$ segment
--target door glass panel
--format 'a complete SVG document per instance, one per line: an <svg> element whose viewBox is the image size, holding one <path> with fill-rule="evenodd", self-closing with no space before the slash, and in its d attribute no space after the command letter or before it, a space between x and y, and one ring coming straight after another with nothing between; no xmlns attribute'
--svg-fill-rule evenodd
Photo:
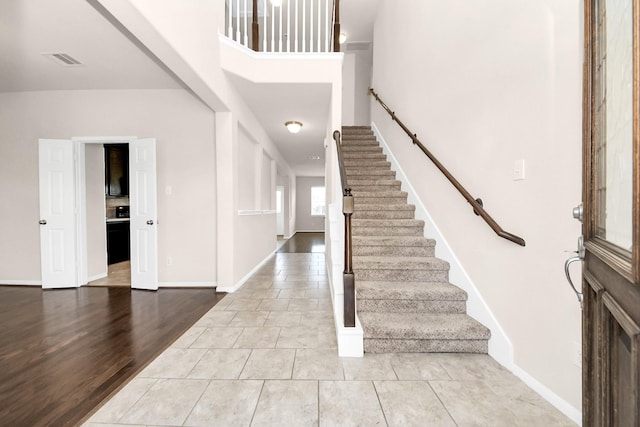
<svg viewBox="0 0 640 427"><path fill-rule="evenodd" d="M626 250L631 250L632 242L632 209L633 193L632 180L633 164L632 160L633 142L633 0L609 0L600 3L596 18L596 26L598 30L597 51L595 69L598 74L599 87L595 88L595 110L594 133L595 141L594 158L597 171L594 200L596 207L595 215L596 235Z"/></svg>

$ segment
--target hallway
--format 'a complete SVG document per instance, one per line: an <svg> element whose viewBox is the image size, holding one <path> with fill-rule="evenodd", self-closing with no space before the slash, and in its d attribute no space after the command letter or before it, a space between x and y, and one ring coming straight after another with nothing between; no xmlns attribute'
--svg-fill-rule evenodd
<svg viewBox="0 0 640 427"><path fill-rule="evenodd" d="M89 419L84 427L164 425L169 426L287 426L316 425L327 426L370 425L507 426L570 426L574 424L487 355L453 354L368 354L363 358L338 358L324 253L292 253L278 252L234 294L230 293Z"/></svg>

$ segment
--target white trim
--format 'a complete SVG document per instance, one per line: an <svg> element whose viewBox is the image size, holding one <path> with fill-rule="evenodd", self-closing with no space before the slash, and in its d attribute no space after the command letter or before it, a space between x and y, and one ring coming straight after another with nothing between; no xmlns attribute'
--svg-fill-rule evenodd
<svg viewBox="0 0 640 427"><path fill-rule="evenodd" d="M4 279L0 279L0 285L23 286L42 286L42 281L40 280L16 280Z"/></svg>
<svg viewBox="0 0 640 427"><path fill-rule="evenodd" d="M217 285L217 282L159 282L158 285L159 288L211 288L215 289Z"/></svg>
<svg viewBox="0 0 640 427"><path fill-rule="evenodd" d="M324 233L325 231L325 229L320 229L318 230L296 230L293 234L292 236L296 234L297 233Z"/></svg>
<svg viewBox="0 0 640 427"><path fill-rule="evenodd" d="M376 125L372 122L371 127L391 164L408 195L408 203L416 205L415 218L425 221L425 230L429 230L429 238L436 239L436 256L450 263L449 280L467 292L468 296L467 307L467 313L472 317L482 323L491 330L491 337L489 341L489 354L497 361L506 367L513 364L513 346L506 333L497 320L458 258L417 194L410 181L404 173Z"/></svg>
<svg viewBox="0 0 640 427"><path fill-rule="evenodd" d="M511 368L513 374L515 375L542 397L569 418L580 426L582 425L582 411L576 408L551 390L521 368L514 364Z"/></svg>
<svg viewBox="0 0 640 427"><path fill-rule="evenodd" d="M237 213L238 216L246 216L261 215L274 214L277 212L274 210L238 210Z"/></svg>
<svg viewBox="0 0 640 427"><path fill-rule="evenodd" d="M274 250L241 279L232 286L227 287L223 287L217 286L216 291L221 292L232 293L240 289L244 283L262 267L269 261L271 257L273 257L277 250Z"/></svg>
<svg viewBox="0 0 640 427"><path fill-rule="evenodd" d="M344 57L344 52L257 52L245 46L241 43L227 37L224 33L218 32L219 39L220 43L242 51L245 54L256 60L260 60L283 59L304 61L315 60L322 60L340 58Z"/></svg>

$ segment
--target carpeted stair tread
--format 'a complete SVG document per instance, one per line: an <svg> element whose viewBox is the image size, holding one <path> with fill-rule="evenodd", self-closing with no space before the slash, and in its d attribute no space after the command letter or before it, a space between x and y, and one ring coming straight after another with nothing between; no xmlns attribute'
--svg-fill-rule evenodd
<svg viewBox="0 0 640 427"><path fill-rule="evenodd" d="M383 153L382 148L377 145L373 145L369 146L365 145L343 145L342 150L345 155L349 153Z"/></svg>
<svg viewBox="0 0 640 427"><path fill-rule="evenodd" d="M424 220L408 219L388 220L384 219L353 219L351 224L355 227L424 227Z"/></svg>
<svg viewBox="0 0 640 427"><path fill-rule="evenodd" d="M404 191L398 190L387 190L373 191L369 191L353 190L352 188L354 196L361 198L373 198L378 197L382 198L391 197L407 197L408 193Z"/></svg>
<svg viewBox="0 0 640 427"><path fill-rule="evenodd" d="M435 247L435 240L425 238L421 236L352 236L352 242L353 246L398 246L429 247Z"/></svg>
<svg viewBox="0 0 640 427"><path fill-rule="evenodd" d="M399 204L362 204L358 205L354 203L354 208L355 212L366 211L408 211L415 212L415 205L405 203ZM412 217L407 219L414 219L413 215Z"/></svg>
<svg viewBox="0 0 640 427"><path fill-rule="evenodd" d="M410 339L463 340L488 340L491 335L489 330L480 323L466 314L456 313L385 313L366 312L358 314L363 326L365 339L375 338Z"/></svg>
<svg viewBox="0 0 640 427"><path fill-rule="evenodd" d="M421 236L353 236L352 240L353 256L405 256L412 257L416 256L429 257L433 257L435 253L435 241L431 239L427 239Z"/></svg>
<svg viewBox="0 0 640 427"><path fill-rule="evenodd" d="M365 177L375 177L375 179L380 179L380 177L387 177L387 179L395 179L396 172L388 169L370 169L347 169L346 174L349 180L352 177L359 179L363 179Z"/></svg>
<svg viewBox="0 0 640 427"><path fill-rule="evenodd" d="M467 301L467 293L460 288L449 283L441 282L399 282L377 281L358 281L356 284L356 292L359 301L364 299L377 300L433 300L456 301Z"/></svg>
<svg viewBox="0 0 640 427"><path fill-rule="evenodd" d="M434 257L400 257L378 256L353 256L353 260L354 270L362 271L363 270L400 270L404 271L409 270L443 270L448 271L449 266L448 262Z"/></svg>

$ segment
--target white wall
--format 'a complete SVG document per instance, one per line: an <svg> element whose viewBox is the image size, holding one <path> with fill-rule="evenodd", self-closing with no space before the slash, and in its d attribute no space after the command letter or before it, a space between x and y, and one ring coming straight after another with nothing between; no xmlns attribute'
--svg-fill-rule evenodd
<svg viewBox="0 0 640 427"><path fill-rule="evenodd" d="M214 113L185 90L104 90L100 91L66 91L7 93L0 94L0 190L6 204L17 208L1 210L0 238L0 279L40 281L40 260L38 223L38 138L54 138L69 139L74 136L124 136L153 137L157 138L159 278L160 282L216 282L216 212L215 193L216 185L214 143ZM172 265L167 265L167 257L172 257ZM166 190L169 185L172 191L170 196Z"/></svg>
<svg viewBox="0 0 640 427"><path fill-rule="evenodd" d="M342 112L342 123L344 126L357 125L368 125L370 122L370 108L368 91L371 81L372 55L372 51L368 50L345 53L343 65Z"/></svg>
<svg viewBox="0 0 640 427"><path fill-rule="evenodd" d="M324 177L297 177L296 190L297 197L296 210L296 226L295 230L299 232L324 231L325 223L325 216L311 216L311 187L325 187L325 181Z"/></svg>
<svg viewBox="0 0 640 427"><path fill-rule="evenodd" d="M453 188L373 99L370 114L417 192L513 344L514 364L511 368L541 384L559 407L567 403L571 412L579 414L581 395L581 368L574 363L580 343L580 308L564 277L563 262L575 248L581 225L571 218L571 208L581 200L581 88L582 16L579 1L529 0L488 0L480 2L408 0L402 2L383 0L374 28L373 87L396 114L439 158L475 197L481 197L488 212L508 231L524 237L528 245L523 248L496 236ZM513 181L514 160L526 160L526 180Z"/></svg>

